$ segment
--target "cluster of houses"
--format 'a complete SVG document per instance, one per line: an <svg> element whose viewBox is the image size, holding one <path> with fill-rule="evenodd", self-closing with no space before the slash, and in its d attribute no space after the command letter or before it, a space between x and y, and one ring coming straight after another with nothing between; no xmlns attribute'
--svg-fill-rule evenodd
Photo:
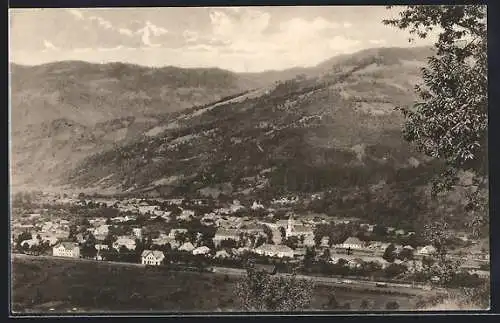
<svg viewBox="0 0 500 323"><path fill-rule="evenodd" d="M59 241L67 239L70 233L70 227L69 229L70 221L63 219L47 220L39 213L32 213L27 216L27 219L21 220L17 219L13 219L11 226L12 235L11 236L11 244L14 240L14 238L23 232L30 232L32 237L21 242L21 244L30 247L39 245L43 243L47 243L51 246L56 244Z"/></svg>
<svg viewBox="0 0 500 323"><path fill-rule="evenodd" d="M322 254L328 249L331 263L338 263L343 259L346 266L357 268L367 263L378 263L383 269L390 264L382 256L390 244L382 241L362 241L356 237L350 237L338 244L331 244L328 236L322 237L317 245L315 239L315 229L318 224L332 222L336 224L345 224L359 221L353 218L341 218L301 217L300 221L291 216L287 219L271 220L274 209L266 207L256 200L248 207L253 210L268 210L270 215L268 220L258 220L245 216L235 216L235 212L245 211L246 207L236 200L227 207L221 207L199 217L200 224L217 227L213 240L213 246L204 245L201 232L195 235L196 239L192 241L178 238L188 233L188 229L181 227L172 228L169 232L161 232L152 240L152 244L160 247L169 244L171 249L212 258L231 258L249 251L262 256L295 259L303 259L307 249L315 248L317 254ZM136 219L139 214L146 215L153 219L161 218L167 223L172 220L171 212L139 199L109 200L66 198L58 202L84 205L90 203L100 203L119 210L121 215L111 218L98 217L87 220L90 224L85 230L96 238L97 259L102 260L100 251L110 248L120 251L124 248L131 251L136 251L136 240L144 239L144 230L140 227L132 228L131 233L117 236L111 246L104 243L112 225L119 226L131 220ZM33 237L20 243L31 246L44 241L49 242L54 256L80 258L80 244L85 241L85 234L79 233L74 242L67 242L70 233L68 220L48 218L34 212L29 218L29 224L14 220L13 227L17 232L29 230ZM406 266L408 270L417 271L421 269L423 257L433 255L437 250L431 245L414 248L408 245L394 245L394 253L398 254L404 251L413 255L410 259L403 260L397 259L393 262ZM165 254L158 250L144 250L141 255L141 263L147 265L159 265L165 260ZM162 201L179 206L182 211L175 217L179 220L189 221L195 217L195 211L180 207L184 203L181 198ZM280 198L272 201L272 205L289 205L297 203L297 198ZM416 233L394 228L387 228L388 232L398 236L409 236ZM479 259L469 260L467 269L480 273ZM373 232L375 225L363 223L359 226L368 232ZM285 241L296 237L297 247L291 248ZM488 258L480 260L486 262Z"/></svg>

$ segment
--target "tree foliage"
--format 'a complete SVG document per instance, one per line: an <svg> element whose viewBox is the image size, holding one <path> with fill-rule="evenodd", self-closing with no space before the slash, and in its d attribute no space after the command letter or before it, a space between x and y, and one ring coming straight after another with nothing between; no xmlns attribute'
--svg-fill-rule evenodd
<svg viewBox="0 0 500 323"><path fill-rule="evenodd" d="M243 310L250 311L282 311L286 312L301 311L307 308L311 300L314 286L312 281L299 279L293 274L289 277L285 277L281 276L277 277L263 271L257 271L251 265L247 270L247 274L237 283L235 291Z"/></svg>
<svg viewBox="0 0 500 323"><path fill-rule="evenodd" d="M389 301L386 305L386 309L391 310L395 310L399 309L399 303L396 301Z"/></svg>
<svg viewBox="0 0 500 323"><path fill-rule="evenodd" d="M471 171L476 175L475 186L486 185L487 167L487 46L486 5L452 5L429 6L415 5L406 7L399 13L399 18L384 20L385 24L409 31L413 35L423 38L427 38L431 32L438 32L438 38L434 45L436 51L434 56L428 58L428 65L422 69L423 83L417 86L415 90L420 100L412 107L400 107L406 119L404 127L404 138L415 144L418 149L429 156L445 160L446 168L433 183L434 194L450 189L457 184L459 171ZM471 203L478 205L478 201L471 199Z"/></svg>
<svg viewBox="0 0 500 323"><path fill-rule="evenodd" d="M385 260L392 263L396 258L395 252L395 248L394 244L391 243L386 249L384 252L383 257Z"/></svg>

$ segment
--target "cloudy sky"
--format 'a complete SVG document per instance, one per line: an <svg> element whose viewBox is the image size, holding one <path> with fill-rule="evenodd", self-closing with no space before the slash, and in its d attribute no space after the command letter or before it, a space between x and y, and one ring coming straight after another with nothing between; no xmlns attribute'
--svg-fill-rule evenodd
<svg viewBox="0 0 500 323"><path fill-rule="evenodd" d="M338 54L354 52L363 48L393 46L413 46L430 44L430 40L418 41L413 44L408 44L408 33L382 24L380 20L397 15L398 9L388 10L384 7L329 6L325 7L283 7L143 8L43 9L16 9L10 11L10 60L20 64L34 65L48 62L66 60L81 60L93 62L103 62L118 61L150 66L217 67L240 72L254 72L266 70L277 70L298 66L311 66Z"/></svg>

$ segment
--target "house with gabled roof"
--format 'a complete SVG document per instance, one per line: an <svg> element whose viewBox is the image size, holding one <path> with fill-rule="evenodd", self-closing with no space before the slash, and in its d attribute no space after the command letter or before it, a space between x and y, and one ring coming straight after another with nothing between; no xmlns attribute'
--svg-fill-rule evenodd
<svg viewBox="0 0 500 323"><path fill-rule="evenodd" d="M184 228L173 228L169 233L168 237L171 239L175 239L177 234L186 233L188 232L188 230Z"/></svg>
<svg viewBox="0 0 500 323"><path fill-rule="evenodd" d="M215 258L224 259L230 258L232 256L225 250L220 250L216 252L215 257Z"/></svg>
<svg viewBox="0 0 500 323"><path fill-rule="evenodd" d="M42 233L41 236L41 240L44 242L48 242L50 246L53 246L57 244L58 240L59 239L55 236L49 233Z"/></svg>
<svg viewBox="0 0 500 323"><path fill-rule="evenodd" d="M362 248L364 244L359 238L355 237L348 237L340 246L341 248L350 249L362 249Z"/></svg>
<svg viewBox="0 0 500 323"><path fill-rule="evenodd" d="M283 245L278 245L264 244L254 249L254 252L260 255L264 255L266 256L284 258L284 257L293 258L294 256L294 250L287 246Z"/></svg>
<svg viewBox="0 0 500 323"><path fill-rule="evenodd" d="M95 228L94 232L92 233L95 235L105 235L109 234L109 225L103 224Z"/></svg>
<svg viewBox="0 0 500 323"><path fill-rule="evenodd" d="M330 237L328 236L323 236L321 239L320 243L320 247L324 248L328 248L329 246Z"/></svg>
<svg viewBox="0 0 500 323"><path fill-rule="evenodd" d="M117 251L123 246L127 248L129 250L135 250L136 246L136 244L135 240L127 236L119 236L115 242L113 244L113 248L117 250Z"/></svg>
<svg viewBox="0 0 500 323"><path fill-rule="evenodd" d="M314 232L312 227L303 225L301 224L297 224L292 215L288 218L287 224L286 231L286 238L293 237L291 236L299 237L299 239L302 235L304 238L304 245L309 246L313 246L315 245L314 238Z"/></svg>
<svg viewBox="0 0 500 323"><path fill-rule="evenodd" d="M77 243L69 242L62 242L57 244L57 245L53 247L53 256L60 257L66 257L79 258L80 256L80 249Z"/></svg>
<svg viewBox="0 0 500 323"><path fill-rule="evenodd" d="M183 251L185 251L190 252L194 250L195 248L191 242L187 242L185 243L178 248L178 250Z"/></svg>
<svg viewBox="0 0 500 323"><path fill-rule="evenodd" d="M237 242L240 240L240 234L238 230L234 229L228 229L218 228L214 236L213 240L214 246L219 247L222 241L227 240L233 240Z"/></svg>
<svg viewBox="0 0 500 323"><path fill-rule="evenodd" d="M32 248L34 246L40 245L38 239L34 238L31 239L25 240L20 243L21 246L26 247Z"/></svg>
<svg viewBox="0 0 500 323"><path fill-rule="evenodd" d="M427 245L427 246L422 247L418 249L417 250L417 254L425 256L435 254L437 250L436 249L435 247L431 245Z"/></svg>
<svg viewBox="0 0 500 323"><path fill-rule="evenodd" d="M157 266L161 265L163 261L165 258L164 254L162 251L154 250L144 250L141 255L141 263L144 265L152 265Z"/></svg>
<svg viewBox="0 0 500 323"><path fill-rule="evenodd" d="M209 254L211 250L206 246L202 246L197 248L192 251L193 255L205 255Z"/></svg>

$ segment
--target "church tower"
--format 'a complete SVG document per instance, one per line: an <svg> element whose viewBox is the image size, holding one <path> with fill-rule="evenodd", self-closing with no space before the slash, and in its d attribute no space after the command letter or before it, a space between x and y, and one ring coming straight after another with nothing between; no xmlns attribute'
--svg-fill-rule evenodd
<svg viewBox="0 0 500 323"><path fill-rule="evenodd" d="M293 235L293 231L294 231L293 227L294 223L293 216L290 214L287 225L286 234L286 236L287 238Z"/></svg>

